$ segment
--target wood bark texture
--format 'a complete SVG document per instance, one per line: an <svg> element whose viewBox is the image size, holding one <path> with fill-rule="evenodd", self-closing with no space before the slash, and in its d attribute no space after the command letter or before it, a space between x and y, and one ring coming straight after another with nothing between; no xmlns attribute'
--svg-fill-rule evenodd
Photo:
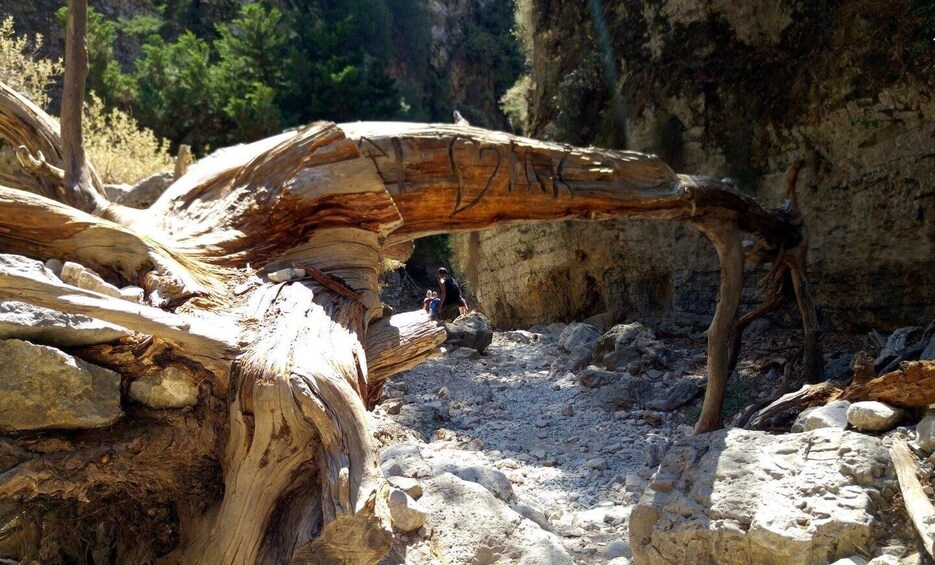
<svg viewBox="0 0 935 565"><path fill-rule="evenodd" d="M896 472L905 507L926 551L930 557L935 557L935 507L924 490L919 477L925 475L921 470L906 442L900 438L894 438L890 451Z"/></svg>
<svg viewBox="0 0 935 565"><path fill-rule="evenodd" d="M383 123L336 124L322 122L244 146L227 149L194 165L163 194L142 219L114 213L109 205L89 207L76 195L0 188L0 253L43 261L51 258L81 262L116 284L136 284L146 289L146 305L122 301L60 282L37 262L0 261L0 297L113 322L135 333L119 342L80 349L74 354L122 373L124 386L163 367L180 366L202 385L196 412L210 440L199 458L210 470L188 479L202 498L197 503L175 504L165 488L157 499L131 497L124 480L101 481L96 491L63 488L55 469L84 454L92 458L131 449L133 434L145 445L158 444L142 422L158 420L163 429L192 424L190 418L161 416L135 406L117 426L110 447L74 449L65 433L47 432L39 448L31 438L5 438L0 500L16 506L18 558L51 561L87 560L81 556L104 550L121 562L145 554L166 562L237 563L377 562L388 550L392 538L385 498L388 491L377 464L364 411L378 402L385 379L426 359L445 336L421 311L384 318L377 285L382 256L404 256L412 239L430 234L479 229L499 224L573 219L644 218L681 221L700 229L717 248L722 278L717 311L708 333L708 385L699 432L718 428L730 361L728 345L740 297L744 256L741 238L746 233L761 238L766 253L796 249L803 240L801 227L714 179L678 175L657 158L637 153L551 144L471 127ZM154 482L173 480L188 462L168 457L149 461ZM35 535L37 526L67 520L85 545L71 538ZM100 507L117 499L124 514L140 518L100 527ZM169 521L176 541L129 547L126 539L162 539L152 529ZM56 139L36 130L46 146L17 129L22 144L60 155ZM267 276L283 269L300 274L278 283ZM91 512L80 506L93 495ZM66 510L49 512L51 502ZM151 510L162 520L146 520Z"/></svg>

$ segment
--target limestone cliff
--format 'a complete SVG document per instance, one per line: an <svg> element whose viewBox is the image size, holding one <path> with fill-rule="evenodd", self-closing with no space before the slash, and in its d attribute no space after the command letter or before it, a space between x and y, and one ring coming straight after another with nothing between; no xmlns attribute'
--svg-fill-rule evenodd
<svg viewBox="0 0 935 565"><path fill-rule="evenodd" d="M625 147L659 154L679 171L735 178L739 188L770 204L781 202L781 173L796 153L808 160L801 199L811 233L810 276L826 318L845 330L929 321L935 298L935 104L930 78L935 70L935 48L924 31L929 22L907 1L828 3L746 3L687 1L589 2L590 10L577 2L537 0L518 4L531 75L527 82L525 128L528 135L584 144ZM466 273L481 305L499 326L522 326L545 321L579 319L608 309L623 315L679 311L705 313L713 309L716 261L713 250L701 236L679 226L643 223L565 224L519 227L457 237L454 246L461 270Z"/></svg>

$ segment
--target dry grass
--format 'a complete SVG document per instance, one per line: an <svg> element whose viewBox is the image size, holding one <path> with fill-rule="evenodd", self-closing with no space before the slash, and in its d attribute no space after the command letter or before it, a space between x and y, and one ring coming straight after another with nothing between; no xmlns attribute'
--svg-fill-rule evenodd
<svg viewBox="0 0 935 565"><path fill-rule="evenodd" d="M132 116L116 108L107 110L101 100L92 93L84 107L83 126L86 148L89 158L97 169L105 183L133 183L155 173L172 169L174 161L169 152L169 142L156 136L150 129L141 128Z"/></svg>
<svg viewBox="0 0 935 565"><path fill-rule="evenodd" d="M46 108L50 101L48 90L53 81L63 73L64 69L61 58L56 60L39 58L36 55L43 42L43 37L37 33L31 41L27 36L16 37L14 31L14 19L8 16L0 25L0 80L21 93L41 108Z"/></svg>
<svg viewBox="0 0 935 565"><path fill-rule="evenodd" d="M169 152L169 142L156 136L151 130L141 127L131 115L117 108L106 109L103 102L91 92L83 109L83 125L85 146L90 160L97 169L106 184L133 183L154 173L172 169L174 161ZM24 95L42 108L46 108L50 100L48 89L65 72L61 59L56 60L39 58L37 53L42 44L43 36L36 34L32 40L24 36L20 37L15 36L13 18L9 17L0 24L0 80Z"/></svg>

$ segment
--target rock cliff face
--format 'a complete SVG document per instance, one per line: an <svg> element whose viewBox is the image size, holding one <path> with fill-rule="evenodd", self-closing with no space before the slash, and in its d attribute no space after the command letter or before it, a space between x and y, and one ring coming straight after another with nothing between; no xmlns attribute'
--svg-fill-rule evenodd
<svg viewBox="0 0 935 565"><path fill-rule="evenodd" d="M657 153L679 171L734 178L739 188L768 204L781 202L783 171L797 153L807 160L801 200L811 234L810 278L826 319L844 330L926 322L935 299L935 280L930 275L935 264L935 97L928 77L935 67L935 48L922 32L929 23L906 2L795 3L783 1L764 6L725 2L675 1L589 4L604 7L598 14L571 2L537 0L519 3L531 73L525 129L529 135L585 144L623 147ZM623 315L682 312L713 312L717 262L712 248L700 235L680 226L644 223L581 224L570 222L459 235L454 244L457 260L484 308L498 326L523 326L546 321L578 319L607 310Z"/></svg>

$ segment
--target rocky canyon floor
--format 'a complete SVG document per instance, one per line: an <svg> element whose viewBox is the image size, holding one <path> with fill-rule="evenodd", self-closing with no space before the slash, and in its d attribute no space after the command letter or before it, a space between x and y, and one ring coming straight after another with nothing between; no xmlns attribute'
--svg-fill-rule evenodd
<svg viewBox="0 0 935 565"><path fill-rule="evenodd" d="M498 333L483 355L465 347L449 351L394 379L386 391L390 399L372 414L377 437L387 444L401 441L417 445L426 465L463 475L473 468L498 470L506 476L495 488L503 499L556 533L567 551L579 562L605 562L609 551L627 557L627 518L633 490L645 483L651 471L646 464L657 456L658 447L673 436L692 432L675 415L643 411L614 410L613 399L599 397L597 390L580 387L571 373L553 375L549 368L561 353L554 336L521 332ZM489 548L506 556L508 548Z"/></svg>
<svg viewBox="0 0 935 565"><path fill-rule="evenodd" d="M664 409L675 390L688 384L703 385L705 340L703 334L689 327L672 334L639 326L652 333L657 368L642 367L635 376L623 371L615 382L601 381L609 376L573 360L576 344L563 323L526 331L497 332L483 354L468 348L442 348L442 353L417 367L389 379L383 401L370 415L385 475L410 477L396 481L403 490L413 488L427 519L399 537L385 563L608 563L627 563L632 557L629 535L629 516L672 442L689 437L700 406L702 386L697 386L697 398L676 409ZM782 366L796 354L796 331L775 329L760 331L745 347L747 353L728 392L726 410L733 411L770 394L781 377ZM849 360L854 340L832 338L827 341L829 368L834 370L836 355Z"/></svg>

